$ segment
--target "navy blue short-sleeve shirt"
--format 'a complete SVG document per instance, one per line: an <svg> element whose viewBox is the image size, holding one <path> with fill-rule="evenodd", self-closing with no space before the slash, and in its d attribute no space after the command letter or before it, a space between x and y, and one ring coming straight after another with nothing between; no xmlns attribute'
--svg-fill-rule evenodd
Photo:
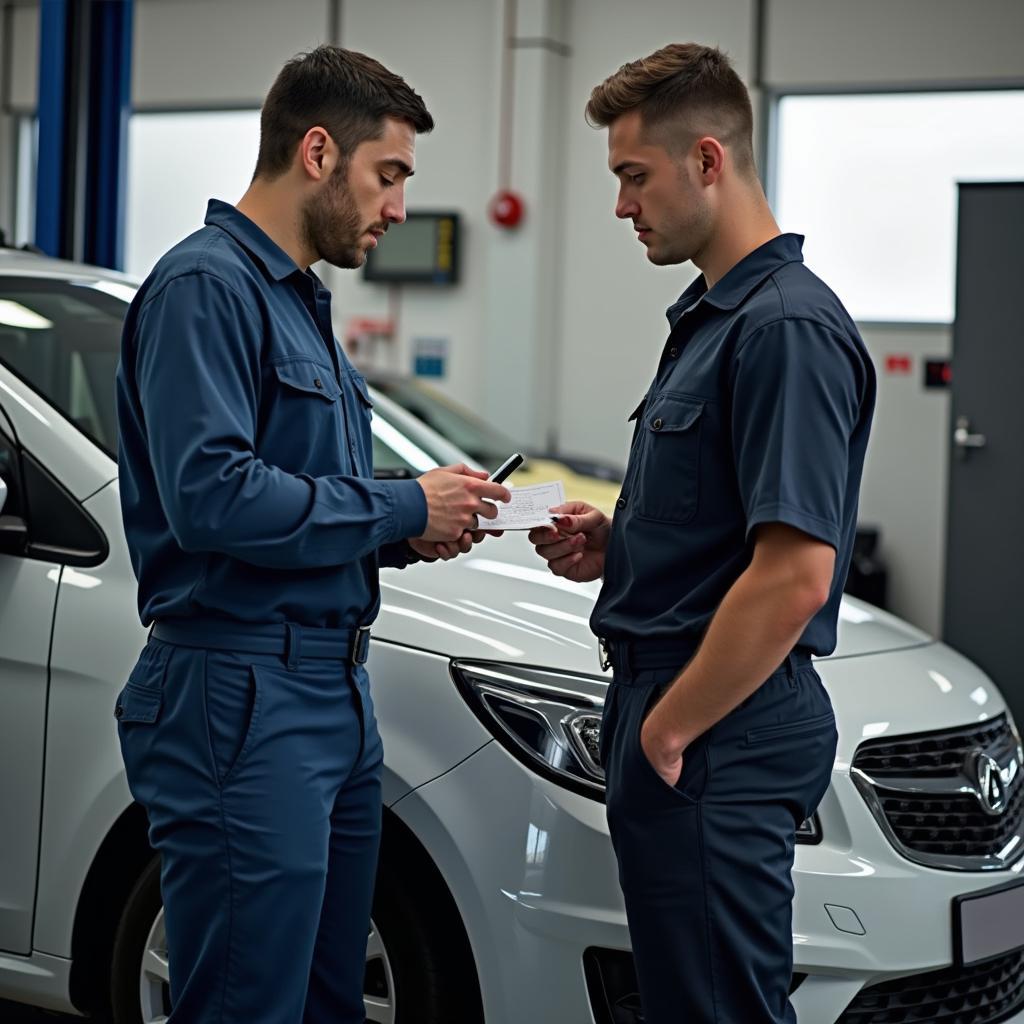
<svg viewBox="0 0 1024 1024"><path fill-rule="evenodd" d="M766 523L785 523L836 548L835 574L828 602L809 623L798 645L820 656L834 651L839 606L853 547L859 489L875 398L875 372L855 325L835 294L803 264L801 235L784 234L751 252L708 291L701 275L667 312L671 328L654 382L632 416L634 431L629 461L606 555L604 584L590 623L597 635L611 639L672 641L694 648L726 593L751 561L754 527Z"/></svg>

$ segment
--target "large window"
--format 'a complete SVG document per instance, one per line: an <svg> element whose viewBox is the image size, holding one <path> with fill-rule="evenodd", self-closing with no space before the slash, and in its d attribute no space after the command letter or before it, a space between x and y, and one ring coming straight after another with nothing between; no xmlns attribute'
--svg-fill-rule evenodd
<svg viewBox="0 0 1024 1024"><path fill-rule="evenodd" d="M807 96L785 96L779 101L775 147L775 207L782 229L807 235L804 252L808 265L837 292L855 318L862 321L950 322L954 317L957 181L1024 180L1024 91L982 92Z"/></svg>
<svg viewBox="0 0 1024 1024"><path fill-rule="evenodd" d="M134 113L129 121L125 261L125 271L143 278L163 253L203 224L208 198L218 198L235 204L249 186L255 166L259 140L259 110L165 113Z"/></svg>

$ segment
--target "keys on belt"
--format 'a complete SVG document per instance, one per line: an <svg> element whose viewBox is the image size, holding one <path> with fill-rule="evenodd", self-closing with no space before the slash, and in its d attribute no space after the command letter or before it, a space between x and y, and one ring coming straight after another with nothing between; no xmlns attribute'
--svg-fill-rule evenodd
<svg viewBox="0 0 1024 1024"><path fill-rule="evenodd" d="M612 642L603 638L598 638L598 645L599 649L598 654L600 667L602 671L607 671L612 666L613 648Z"/></svg>

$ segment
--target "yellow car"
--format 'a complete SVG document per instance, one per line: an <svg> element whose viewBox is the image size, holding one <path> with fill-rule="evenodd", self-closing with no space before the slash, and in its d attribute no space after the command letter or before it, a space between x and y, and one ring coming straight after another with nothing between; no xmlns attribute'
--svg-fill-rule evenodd
<svg viewBox="0 0 1024 1024"><path fill-rule="evenodd" d="M440 391L415 378L388 375L370 371L366 376L373 388L427 424L453 444L484 466L494 470L514 451L521 450L516 443L469 410L454 402ZM526 461L515 473L510 482L518 486L562 480L568 500L582 500L611 515L620 491L622 474L620 467L589 458L525 451Z"/></svg>

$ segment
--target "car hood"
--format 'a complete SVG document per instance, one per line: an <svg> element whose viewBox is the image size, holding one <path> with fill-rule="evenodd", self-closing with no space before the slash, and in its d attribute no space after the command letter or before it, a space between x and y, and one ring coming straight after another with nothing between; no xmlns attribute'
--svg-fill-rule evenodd
<svg viewBox="0 0 1024 1024"><path fill-rule="evenodd" d="M467 554L447 563L419 563L402 570L381 571L381 611L373 630L374 637L458 658L497 660L594 675L600 674L596 641L589 627L589 618L601 583L575 584L552 575L534 552L524 533L511 533L499 538L490 538ZM832 658L846 658L917 646L930 642L930 637L899 619L855 599L844 597L840 614L838 644Z"/></svg>

